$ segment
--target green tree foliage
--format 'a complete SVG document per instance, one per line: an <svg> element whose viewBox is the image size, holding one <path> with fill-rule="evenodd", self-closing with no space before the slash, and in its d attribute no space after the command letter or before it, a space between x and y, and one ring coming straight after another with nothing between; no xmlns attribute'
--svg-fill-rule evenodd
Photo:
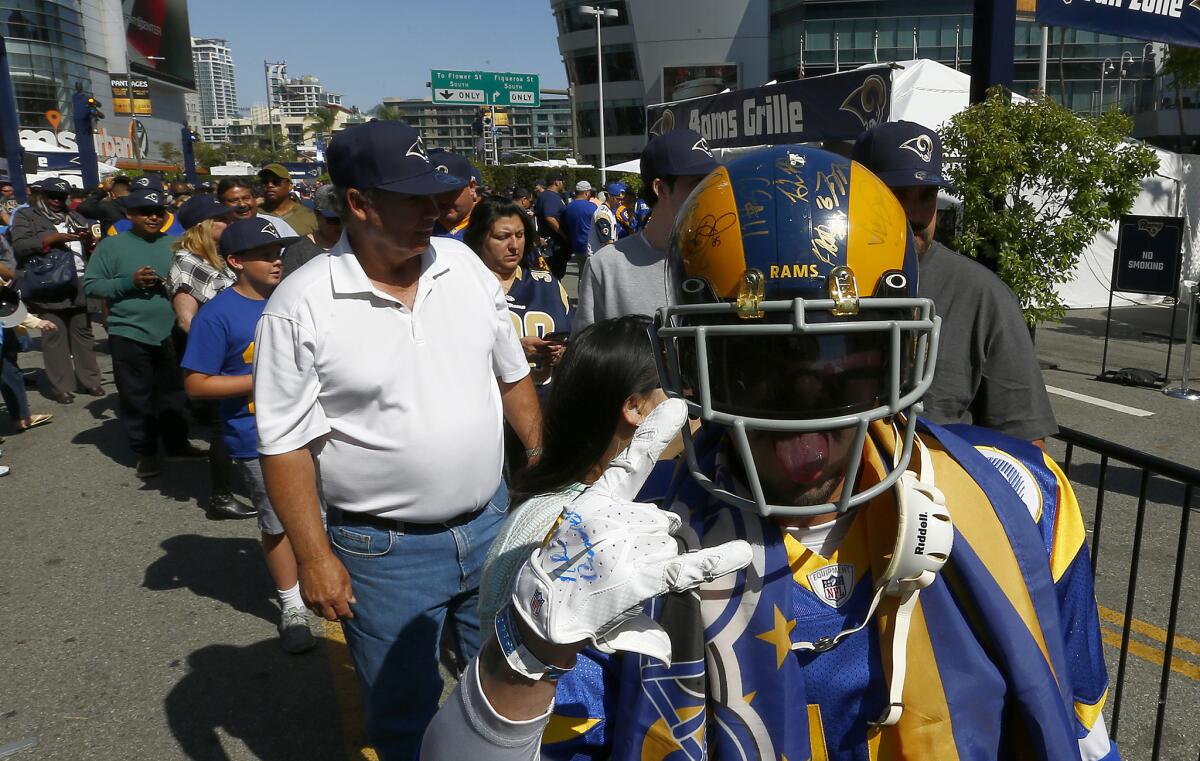
<svg viewBox="0 0 1200 761"><path fill-rule="evenodd" d="M1189 142L1186 138L1182 99L1183 90L1193 90L1200 87L1200 49L1173 45L1169 45L1168 54L1163 66L1163 78L1172 80L1176 99L1176 110L1178 118L1179 152L1189 152Z"/></svg>
<svg viewBox="0 0 1200 761"><path fill-rule="evenodd" d="M201 141L194 144L193 149L195 158L198 166L207 167L217 166L226 163L226 146L204 142Z"/></svg>
<svg viewBox="0 0 1200 761"><path fill-rule="evenodd" d="M1166 59L1163 66L1163 75L1174 79L1179 86L1184 89L1194 89L1200 87L1200 49L1171 45Z"/></svg>
<svg viewBox="0 0 1200 761"><path fill-rule="evenodd" d="M182 158L182 151L180 146L175 143L167 141L161 141L156 144L164 163L178 165Z"/></svg>
<svg viewBox="0 0 1200 761"><path fill-rule="evenodd" d="M330 108L324 106L313 111L307 118L305 134L314 136L327 135L331 134L337 119L337 112Z"/></svg>
<svg viewBox="0 0 1200 761"><path fill-rule="evenodd" d="M963 199L963 223L954 243L960 252L978 258L996 258L998 275L1009 285L1021 303L1027 323L1032 326L1063 316L1067 309L1054 288L1070 280L1076 264L1095 236L1128 212L1140 190L1140 181L1158 168L1158 160L1152 149L1129 140L1132 122L1114 107L1099 117L1078 116L1045 96L1014 103L1007 92L995 88L984 103L974 104L951 119L941 138L951 162L946 172Z"/></svg>
<svg viewBox="0 0 1200 761"><path fill-rule="evenodd" d="M402 121L401 111L395 107L380 103L372 108L369 113L377 119L392 121Z"/></svg>
<svg viewBox="0 0 1200 761"><path fill-rule="evenodd" d="M199 142L194 145L194 153L198 166L205 167L218 166L237 161L242 161L257 167L274 162L295 162L297 155L295 148L283 141L282 134L276 126L276 151L271 151L269 135L265 132L255 136L254 142L231 144L233 143L217 144Z"/></svg>
<svg viewBox="0 0 1200 761"><path fill-rule="evenodd" d="M484 184L501 193L515 186L533 190L535 184L543 182L548 174L559 170L564 176L564 183L567 194L571 194L577 181L588 180L595 188L600 189L600 172L595 169L568 169L557 170L540 167L508 166L480 166ZM631 174L619 175L609 173L609 182L621 181L632 187L636 191L640 189L640 175Z"/></svg>

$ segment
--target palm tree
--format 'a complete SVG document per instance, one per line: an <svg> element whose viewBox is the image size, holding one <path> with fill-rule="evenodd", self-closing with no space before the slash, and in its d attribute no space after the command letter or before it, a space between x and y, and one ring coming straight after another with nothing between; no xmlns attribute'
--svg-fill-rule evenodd
<svg viewBox="0 0 1200 761"><path fill-rule="evenodd" d="M327 135L331 133L337 121L337 113L334 109L327 107L320 107L313 111L307 118L309 122L305 134L310 134L314 136Z"/></svg>
<svg viewBox="0 0 1200 761"><path fill-rule="evenodd" d="M402 114L398 108L382 103L381 103L370 109L370 114L377 119L383 120L398 121L402 120Z"/></svg>

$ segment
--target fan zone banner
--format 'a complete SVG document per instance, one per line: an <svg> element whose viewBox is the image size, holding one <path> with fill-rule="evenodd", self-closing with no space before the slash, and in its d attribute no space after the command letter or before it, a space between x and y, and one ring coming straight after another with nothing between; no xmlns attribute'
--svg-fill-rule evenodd
<svg viewBox="0 0 1200 761"><path fill-rule="evenodd" d="M728 148L829 140L853 140L868 128L887 120L890 112L891 88L890 67L880 66L702 97L647 107L647 122L653 136L677 128L690 128L700 133L711 148Z"/></svg>
<svg viewBox="0 0 1200 761"><path fill-rule="evenodd" d="M1200 0L1038 0L1036 16L1037 22L1044 25L1078 28L1102 33L1195 47L1200 45Z"/></svg>

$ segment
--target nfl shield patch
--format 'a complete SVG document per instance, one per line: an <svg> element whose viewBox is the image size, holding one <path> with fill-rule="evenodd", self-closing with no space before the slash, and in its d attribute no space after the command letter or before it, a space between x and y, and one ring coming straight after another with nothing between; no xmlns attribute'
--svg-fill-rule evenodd
<svg viewBox="0 0 1200 761"><path fill-rule="evenodd" d="M825 566L808 574L807 578L810 586L815 595L824 603L834 608L840 608L849 597L854 587L855 579L855 568L853 564L845 563L839 563Z"/></svg>

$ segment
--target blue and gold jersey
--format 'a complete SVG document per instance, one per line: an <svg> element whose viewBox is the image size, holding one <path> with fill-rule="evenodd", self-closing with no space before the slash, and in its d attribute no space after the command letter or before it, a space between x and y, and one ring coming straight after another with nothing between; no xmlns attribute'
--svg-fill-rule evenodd
<svg viewBox="0 0 1200 761"><path fill-rule="evenodd" d="M507 294L507 300L511 318L519 338L530 336L542 338L552 333L570 332L573 313L565 288L548 271L534 270L518 267L516 277ZM548 365L541 367L531 364L531 374L535 384L540 386L550 383L551 369Z"/></svg>
<svg viewBox="0 0 1200 761"><path fill-rule="evenodd" d="M617 223L617 238L620 239L632 234L638 230L638 222L635 214L635 210L626 204L623 203L618 205L614 211L614 215Z"/></svg>
<svg viewBox="0 0 1200 761"><path fill-rule="evenodd" d="M844 536L826 556L804 546L773 521L715 503L688 476L676 483L671 504L689 517L693 547L744 538L755 548L749 568L701 587L698 593L659 597L647 607L672 638L673 662L670 667L637 655L607 656L587 650L576 669L559 682L554 715L542 739L545 758L674 761L709 759L802 759L841 761L1051 759L1117 760L1098 719L1107 685L1086 551L1074 527L1083 525L1066 479L1040 451L1021 450L985 431L949 431L928 425L923 434L934 465L933 479L945 496L956 528L952 557L939 578L921 593L911 619L903 716L895 727L872 726L886 706L897 601L887 597L869 624L825 653L792 650L794 643L832 636L863 621L896 539L896 506L890 492L844 519ZM861 488L879 480L891 461L892 436L878 423L865 454ZM707 439L707 471L722 480L720 436ZM996 462L1026 469L1033 480L1018 484ZM1020 490L1036 485L1038 496ZM1034 501L1041 509L1030 521Z"/></svg>
<svg viewBox="0 0 1200 761"><path fill-rule="evenodd" d="M1104 727L1101 714L1107 695L1107 673L1096 665L1103 664L1103 647L1084 522L1080 508L1066 476L1050 456L1029 442L986 429L967 425L953 425L946 428L969 443L992 464L1018 495L1037 525L1047 554L1065 636L1075 709L1082 737Z"/></svg>

